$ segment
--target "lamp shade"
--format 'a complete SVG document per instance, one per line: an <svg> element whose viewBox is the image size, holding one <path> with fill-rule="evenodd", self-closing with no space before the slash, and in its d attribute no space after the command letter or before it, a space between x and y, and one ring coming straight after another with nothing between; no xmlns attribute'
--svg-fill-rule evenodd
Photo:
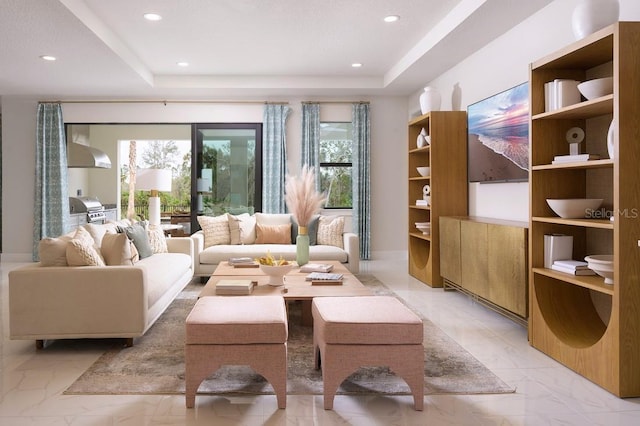
<svg viewBox="0 0 640 426"><path fill-rule="evenodd" d="M143 190L165 192L171 191L172 175L171 170L157 169L137 169L136 182L135 186L136 190Z"/></svg>
<svg viewBox="0 0 640 426"><path fill-rule="evenodd" d="M206 178L198 178L197 181L197 192L210 192L211 184L210 180Z"/></svg>

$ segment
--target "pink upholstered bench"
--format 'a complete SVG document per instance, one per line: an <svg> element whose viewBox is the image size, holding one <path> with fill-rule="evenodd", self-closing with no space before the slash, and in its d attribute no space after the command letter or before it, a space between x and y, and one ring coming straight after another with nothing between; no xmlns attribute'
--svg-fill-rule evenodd
<svg viewBox="0 0 640 426"><path fill-rule="evenodd" d="M235 296L231 297L203 297L198 300L186 320L185 364L186 404L188 408L194 407L196 392L202 381L223 365L248 365L265 378L274 388L279 408L286 408L287 352L286 343L288 335L288 326L284 299L280 296Z"/></svg>
<svg viewBox="0 0 640 426"><path fill-rule="evenodd" d="M324 391L324 409L332 409L335 393L340 385L348 375L363 366L387 366L406 381L412 391L415 409L423 410L424 379L423 323L419 317L394 297L386 296L363 296L361 297L317 297L313 299L312 310L314 325L313 336L316 368L322 368Z"/></svg>

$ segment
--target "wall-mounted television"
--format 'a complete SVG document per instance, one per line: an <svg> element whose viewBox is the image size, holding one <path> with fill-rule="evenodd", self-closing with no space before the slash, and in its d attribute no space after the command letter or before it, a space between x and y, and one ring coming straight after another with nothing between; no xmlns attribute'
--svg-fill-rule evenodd
<svg viewBox="0 0 640 426"><path fill-rule="evenodd" d="M528 180L529 158L529 89L528 82L526 82L468 106L467 110L468 128L468 177L470 182L486 183L491 182L522 182Z"/></svg>

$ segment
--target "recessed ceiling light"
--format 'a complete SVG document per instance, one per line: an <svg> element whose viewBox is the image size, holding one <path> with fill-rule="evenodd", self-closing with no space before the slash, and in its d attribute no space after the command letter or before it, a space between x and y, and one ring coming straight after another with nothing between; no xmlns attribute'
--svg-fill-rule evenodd
<svg viewBox="0 0 640 426"><path fill-rule="evenodd" d="M41 55L40 58L47 61L55 61L56 59L56 57L49 55Z"/></svg>
<svg viewBox="0 0 640 426"><path fill-rule="evenodd" d="M400 18L400 16L396 15L389 15L384 18L384 21L389 23L398 21Z"/></svg>
<svg viewBox="0 0 640 426"><path fill-rule="evenodd" d="M189 65L189 63L184 61L179 61L181 62L177 62L177 65L181 67L188 67Z"/></svg>
<svg viewBox="0 0 640 426"><path fill-rule="evenodd" d="M353 63L350 65L354 68L357 68L362 67L362 63Z"/></svg>
<svg viewBox="0 0 640 426"><path fill-rule="evenodd" d="M144 18L150 21L158 21L162 19L162 16L158 15L160 14L152 13L146 13L142 16L144 16Z"/></svg>

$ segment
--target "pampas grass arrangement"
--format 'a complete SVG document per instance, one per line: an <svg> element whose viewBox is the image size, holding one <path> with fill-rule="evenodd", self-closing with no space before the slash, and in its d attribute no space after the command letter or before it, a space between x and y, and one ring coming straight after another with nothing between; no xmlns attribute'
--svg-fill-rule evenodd
<svg viewBox="0 0 640 426"><path fill-rule="evenodd" d="M314 168L304 165L299 176L295 176L287 175L285 186L285 204L300 227L308 227L314 215L320 212L326 200L325 194L317 192L315 185L315 173Z"/></svg>

